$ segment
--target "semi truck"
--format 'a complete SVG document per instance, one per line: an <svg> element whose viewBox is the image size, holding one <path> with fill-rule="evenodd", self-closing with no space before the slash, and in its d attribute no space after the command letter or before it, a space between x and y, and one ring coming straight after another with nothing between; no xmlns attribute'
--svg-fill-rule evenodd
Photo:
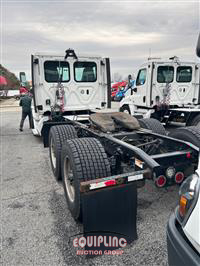
<svg viewBox="0 0 200 266"><path fill-rule="evenodd" d="M97 56L77 55L73 49L68 49L64 55L57 55L37 53L31 56L33 107L33 117L34 123L33 134L42 136L44 147L49 147L49 155L51 167L56 180L62 182L68 206L74 219L79 219L83 214L82 204L83 194L118 187L128 186L130 182L136 182L138 186L144 185L146 179L152 179L156 186L160 188L176 184L181 184L186 177L194 172L197 167L200 138L199 130L195 127L189 127L181 131L181 136L185 134L185 139L183 140L167 135L164 127L159 121L153 118L145 119L138 119L126 113L110 112L111 98L110 59ZM25 80L25 73L20 72L20 79Z"/></svg>
<svg viewBox="0 0 200 266"><path fill-rule="evenodd" d="M193 62L184 62L175 56L168 60L154 59L153 58L142 64L138 71L135 85L131 92L131 94L122 99L120 103L120 111L128 113L139 118L153 118L159 120L161 123L166 124L173 122L185 123L186 126L196 126L200 121L200 64Z"/></svg>

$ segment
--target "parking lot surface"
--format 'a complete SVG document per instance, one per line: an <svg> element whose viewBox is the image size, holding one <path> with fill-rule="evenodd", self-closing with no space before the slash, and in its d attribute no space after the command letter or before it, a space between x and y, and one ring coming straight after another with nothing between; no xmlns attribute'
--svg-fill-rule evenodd
<svg viewBox="0 0 200 266"><path fill-rule="evenodd" d="M0 136L1 158L1 203L2 250L1 259L3 265L112 265L167 265L166 226L169 216L177 204L178 196L178 186L174 186L167 189L157 189L151 181L146 182L146 186L138 190L138 208L137 223L138 239L131 244L124 248L124 254L120 255L106 255L88 259L83 256L77 256L71 241L69 241L70 237L83 231L82 225L75 222L68 210L64 196L62 185L56 182L51 171L49 158L48 149L44 149L41 138L34 137L28 127L28 121L25 122L24 132L19 132L18 128L21 114L19 109L7 112L5 108L0 112L1 120Z"/></svg>

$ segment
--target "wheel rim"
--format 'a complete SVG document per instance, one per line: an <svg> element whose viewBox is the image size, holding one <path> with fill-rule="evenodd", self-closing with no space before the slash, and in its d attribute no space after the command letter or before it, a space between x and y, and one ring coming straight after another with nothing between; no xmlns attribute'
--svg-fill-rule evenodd
<svg viewBox="0 0 200 266"><path fill-rule="evenodd" d="M54 169L56 168L56 156L55 145L53 140L51 137L51 144L50 142L51 152L51 159Z"/></svg>
<svg viewBox="0 0 200 266"><path fill-rule="evenodd" d="M75 196L75 192L74 183L73 174L70 163L68 157L65 157L64 162L64 183L68 196L69 200L72 202L74 202Z"/></svg>
<svg viewBox="0 0 200 266"><path fill-rule="evenodd" d="M126 109L124 109L123 112L129 114L129 111Z"/></svg>

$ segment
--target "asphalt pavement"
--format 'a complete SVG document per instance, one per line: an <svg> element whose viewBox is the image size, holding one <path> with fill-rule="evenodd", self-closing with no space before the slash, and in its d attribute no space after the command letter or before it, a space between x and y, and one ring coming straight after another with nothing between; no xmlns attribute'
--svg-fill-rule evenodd
<svg viewBox="0 0 200 266"><path fill-rule="evenodd" d="M167 189L157 189L151 181L147 182L145 186L138 191L138 208L137 223L138 239L123 249L124 254L120 255L104 255L89 259L82 255L76 255L76 251L72 244L69 240L71 236L79 233L83 231L82 225L75 222L68 210L63 191L62 185L56 182L52 173L50 165L48 149L43 147L42 139L38 137L34 137L28 127L28 122L26 119L23 133L18 131L21 113L19 108L7 111L1 108L0 115L0 120L1 174L1 232L2 238L1 261L2 265L112 265L167 265L166 226L168 219L178 202L178 186L174 186Z"/></svg>

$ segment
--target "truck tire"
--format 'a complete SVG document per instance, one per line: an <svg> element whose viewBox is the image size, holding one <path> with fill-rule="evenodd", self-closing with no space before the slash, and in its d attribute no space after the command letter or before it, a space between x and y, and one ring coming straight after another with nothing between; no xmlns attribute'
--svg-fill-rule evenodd
<svg viewBox="0 0 200 266"><path fill-rule="evenodd" d="M176 130L170 133L169 136L175 138L189 142L200 148L200 128L193 126L189 126L191 127L187 127L179 128Z"/></svg>
<svg viewBox="0 0 200 266"><path fill-rule="evenodd" d="M195 116L191 122L190 125L193 126L198 126L199 128L200 124L200 114L196 116Z"/></svg>
<svg viewBox="0 0 200 266"><path fill-rule="evenodd" d="M49 133L49 154L52 170L56 179L56 181L58 181L62 180L61 173L61 165L60 167L61 161L61 151L64 141L71 139L77 138L77 134L75 129L73 126L69 125L60 125L58 126L52 126Z"/></svg>
<svg viewBox="0 0 200 266"><path fill-rule="evenodd" d="M93 138L82 138L80 139L74 139L66 141L62 148L61 163L61 170L63 182L64 191L68 207L74 219L81 221L82 217L82 208L80 188L80 182L85 181L92 180L97 178L106 177L111 175L110 163L109 162L103 146L97 139Z"/></svg>
<svg viewBox="0 0 200 266"><path fill-rule="evenodd" d="M121 108L120 106L120 112L124 112L128 114L131 114L129 106L125 104L125 106L124 104Z"/></svg>
<svg viewBox="0 0 200 266"><path fill-rule="evenodd" d="M141 127L147 129L152 130L153 133L156 133L162 135L166 135L166 132L164 127L158 120L151 118L143 118L145 119L140 119L138 120Z"/></svg>

